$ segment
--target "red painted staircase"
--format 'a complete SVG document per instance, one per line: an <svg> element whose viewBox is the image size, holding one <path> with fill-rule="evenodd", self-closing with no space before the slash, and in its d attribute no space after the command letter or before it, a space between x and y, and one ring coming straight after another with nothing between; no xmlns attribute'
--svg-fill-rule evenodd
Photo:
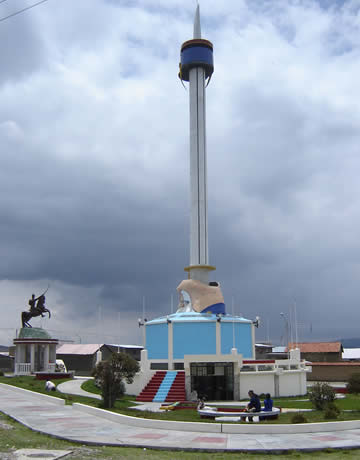
<svg viewBox="0 0 360 460"><path fill-rule="evenodd" d="M157 371L145 387L137 397L136 401L149 402L153 401L166 375L167 371ZM184 401L186 400L185 385L185 371L177 371L176 376L166 396L165 401L167 402Z"/></svg>
<svg viewBox="0 0 360 460"><path fill-rule="evenodd" d="M157 371L153 376L151 379L141 392L136 398L137 401L149 402L153 401L154 397L156 394L166 374L166 371Z"/></svg>
<svg viewBox="0 0 360 460"><path fill-rule="evenodd" d="M183 371L178 371L173 383L170 389L166 398L166 402L185 401L186 401L185 382L185 372Z"/></svg>

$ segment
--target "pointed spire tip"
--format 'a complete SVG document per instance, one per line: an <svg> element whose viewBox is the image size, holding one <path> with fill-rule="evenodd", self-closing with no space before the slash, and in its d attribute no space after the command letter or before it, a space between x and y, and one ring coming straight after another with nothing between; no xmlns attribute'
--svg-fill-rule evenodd
<svg viewBox="0 0 360 460"><path fill-rule="evenodd" d="M197 6L195 14L194 23L194 29L193 38L196 39L200 39L201 37L201 33L200 14L200 6L198 2L197 1Z"/></svg>

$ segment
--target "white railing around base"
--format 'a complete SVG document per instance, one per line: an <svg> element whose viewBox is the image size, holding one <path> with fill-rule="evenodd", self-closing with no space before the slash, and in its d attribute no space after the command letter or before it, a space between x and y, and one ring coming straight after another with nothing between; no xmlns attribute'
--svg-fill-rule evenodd
<svg viewBox="0 0 360 460"><path fill-rule="evenodd" d="M31 363L16 363L15 366L15 371L16 375L27 375L31 374ZM56 364L54 363L48 363L46 367L44 368L42 372L55 372Z"/></svg>
<svg viewBox="0 0 360 460"><path fill-rule="evenodd" d="M257 372L255 373L269 371L275 372L280 371L280 372L285 371L298 370L296 371L303 370L309 370L308 366L306 366L306 361L286 360L278 360L272 363L270 362L268 363L264 362L258 363L254 362L250 363L244 363L239 372Z"/></svg>
<svg viewBox="0 0 360 460"><path fill-rule="evenodd" d="M16 363L15 366L15 374L18 375L26 375L31 374L31 363Z"/></svg>

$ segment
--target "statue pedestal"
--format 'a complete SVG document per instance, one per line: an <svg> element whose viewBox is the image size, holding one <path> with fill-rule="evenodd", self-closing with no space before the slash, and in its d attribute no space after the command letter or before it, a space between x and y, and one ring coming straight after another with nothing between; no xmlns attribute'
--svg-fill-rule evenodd
<svg viewBox="0 0 360 460"><path fill-rule="evenodd" d="M56 348L59 340L51 338L48 332L41 328L21 328L18 337L13 340L15 347L15 367L14 371L15 375L29 375L38 372L55 372L56 362Z"/></svg>

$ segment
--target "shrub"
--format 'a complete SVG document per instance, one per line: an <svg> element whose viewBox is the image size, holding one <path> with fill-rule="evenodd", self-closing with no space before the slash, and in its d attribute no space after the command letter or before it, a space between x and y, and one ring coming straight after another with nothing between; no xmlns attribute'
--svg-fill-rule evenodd
<svg viewBox="0 0 360 460"><path fill-rule="evenodd" d="M327 404L324 414L324 418L327 419L337 419L340 413L340 409L337 407L335 403L331 402Z"/></svg>
<svg viewBox="0 0 360 460"><path fill-rule="evenodd" d="M326 409L326 410L329 409L336 411L339 415L341 411L339 408L334 402L331 402L327 404Z"/></svg>
<svg viewBox="0 0 360 460"><path fill-rule="evenodd" d="M335 392L333 388L329 385L325 383L315 383L309 391L309 398L313 405L317 410L324 410L328 404L333 402L335 399Z"/></svg>
<svg viewBox="0 0 360 460"><path fill-rule="evenodd" d="M348 393L360 393L360 373L356 373L352 375L351 375L348 382L347 386L346 386Z"/></svg>
<svg viewBox="0 0 360 460"><path fill-rule="evenodd" d="M4 372L0 370L0 376L4 376Z"/></svg>
<svg viewBox="0 0 360 460"><path fill-rule="evenodd" d="M305 423L307 423L307 420L305 416L301 413L297 413L291 418L291 422L294 424Z"/></svg>

